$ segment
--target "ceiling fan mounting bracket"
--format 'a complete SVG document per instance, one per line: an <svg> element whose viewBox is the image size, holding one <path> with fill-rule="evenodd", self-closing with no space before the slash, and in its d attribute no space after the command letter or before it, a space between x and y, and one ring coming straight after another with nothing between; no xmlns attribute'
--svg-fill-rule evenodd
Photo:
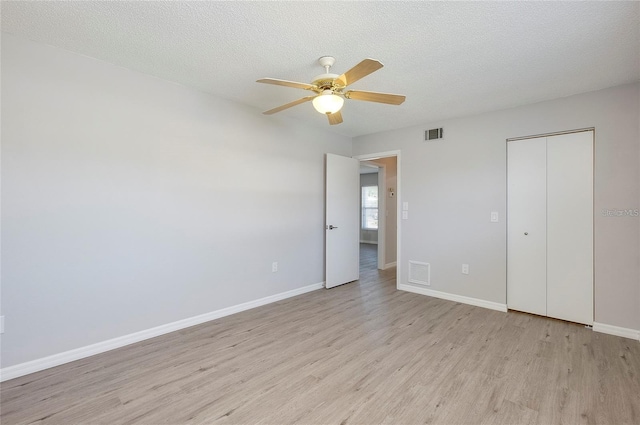
<svg viewBox="0 0 640 425"><path fill-rule="evenodd" d="M318 59L318 62L321 66L326 68L329 67L329 68L334 65L335 61L335 58L330 56L323 56ZM328 74L328 69L327 72Z"/></svg>

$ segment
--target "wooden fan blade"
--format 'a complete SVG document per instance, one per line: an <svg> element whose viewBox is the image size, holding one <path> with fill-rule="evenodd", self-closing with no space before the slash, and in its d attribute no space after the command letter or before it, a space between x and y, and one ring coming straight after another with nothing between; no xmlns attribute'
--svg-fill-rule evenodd
<svg viewBox="0 0 640 425"><path fill-rule="evenodd" d="M281 111L289 108L309 101L316 97L317 96L308 96L297 100L275 108L267 111L263 112L263 114L268 115L270 115Z"/></svg>
<svg viewBox="0 0 640 425"><path fill-rule="evenodd" d="M269 78L264 78L256 81L256 82L283 86L308 90L311 90L315 88L315 86L310 84L291 81L277 79Z"/></svg>
<svg viewBox="0 0 640 425"><path fill-rule="evenodd" d="M338 111L336 112L331 114L327 114L330 125L334 125L339 124L343 122L342 116L340 111Z"/></svg>
<svg viewBox="0 0 640 425"><path fill-rule="evenodd" d="M336 81L342 84L342 86L346 86L351 84L364 77L374 72L383 67L382 63L376 60L372 59L364 59L364 60L337 78Z"/></svg>
<svg viewBox="0 0 640 425"><path fill-rule="evenodd" d="M350 90L344 93L344 94L347 99L350 99L366 101L382 103L396 105L402 104L405 100L406 96L402 95L382 93L376 92L362 91Z"/></svg>

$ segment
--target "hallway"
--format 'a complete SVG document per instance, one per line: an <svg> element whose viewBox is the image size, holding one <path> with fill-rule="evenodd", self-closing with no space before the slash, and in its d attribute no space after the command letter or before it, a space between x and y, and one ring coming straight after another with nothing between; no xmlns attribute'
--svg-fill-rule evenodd
<svg viewBox="0 0 640 425"><path fill-rule="evenodd" d="M377 250L378 246L376 244L360 243L360 281L365 282L369 282L377 280L381 282L387 282L393 280L393 284L395 285L396 268L392 267L385 270L379 270L377 267Z"/></svg>

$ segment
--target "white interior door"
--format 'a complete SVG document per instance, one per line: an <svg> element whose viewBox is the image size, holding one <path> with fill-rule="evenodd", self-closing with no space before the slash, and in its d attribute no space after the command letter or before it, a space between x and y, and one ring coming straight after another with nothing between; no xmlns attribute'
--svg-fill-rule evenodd
<svg viewBox="0 0 640 425"><path fill-rule="evenodd" d="M593 131L552 136L547 139L547 177L549 183L547 189L547 316L587 324L593 324Z"/></svg>
<svg viewBox="0 0 640 425"><path fill-rule="evenodd" d="M360 164L357 159L330 154L326 154L326 184L325 227L326 239L325 270L326 288L330 288L359 279L359 203L360 195L359 168Z"/></svg>
<svg viewBox="0 0 640 425"><path fill-rule="evenodd" d="M540 315L547 315L546 270L546 240L547 236L546 209L546 138L512 141L507 144L508 164L507 268L507 304L508 308Z"/></svg>

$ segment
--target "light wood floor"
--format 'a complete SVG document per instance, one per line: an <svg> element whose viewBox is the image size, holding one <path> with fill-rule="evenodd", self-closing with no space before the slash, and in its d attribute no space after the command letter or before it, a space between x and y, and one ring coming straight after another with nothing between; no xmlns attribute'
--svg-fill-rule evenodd
<svg viewBox="0 0 640 425"><path fill-rule="evenodd" d="M363 246L361 281L328 290L320 290L3 383L1 389L2 424L54 423L59 424L255 424L379 424L640 424L640 342L597 333L578 325L519 313L503 313L395 290L395 270L375 271L375 247Z"/></svg>

